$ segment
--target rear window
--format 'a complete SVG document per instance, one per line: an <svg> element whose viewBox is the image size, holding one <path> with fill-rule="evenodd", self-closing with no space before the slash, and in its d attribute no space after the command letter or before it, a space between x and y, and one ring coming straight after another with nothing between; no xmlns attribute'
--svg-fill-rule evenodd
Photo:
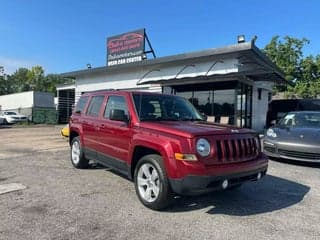
<svg viewBox="0 0 320 240"><path fill-rule="evenodd" d="M87 96L85 97L81 97L78 102L76 106L75 111L77 113L81 113L83 112L86 105L88 101L89 97Z"/></svg>
<svg viewBox="0 0 320 240"><path fill-rule="evenodd" d="M92 98L90 104L87 111L87 115L94 116L98 116L99 114L100 109L104 99L104 96L95 96L93 97Z"/></svg>

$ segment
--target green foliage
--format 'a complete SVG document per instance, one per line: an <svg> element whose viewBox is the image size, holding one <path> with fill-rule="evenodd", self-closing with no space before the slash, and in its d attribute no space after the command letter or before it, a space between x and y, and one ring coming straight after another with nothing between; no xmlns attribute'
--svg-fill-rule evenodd
<svg viewBox="0 0 320 240"><path fill-rule="evenodd" d="M42 91L45 89L44 72L43 68L40 66L33 66L29 72L28 71L27 77L27 81L32 90L37 91Z"/></svg>
<svg viewBox="0 0 320 240"><path fill-rule="evenodd" d="M63 78L57 74L51 74L45 75L44 69L40 66L35 66L30 69L24 68L20 68L15 71L12 75L0 76L0 95L3 95L13 93L28 91L39 91L56 93L56 85L64 83L71 81L68 79Z"/></svg>
<svg viewBox="0 0 320 240"><path fill-rule="evenodd" d="M31 90L31 88L28 82L28 76L29 70L26 68L19 68L14 74L10 76L10 81L9 81L13 87L16 91L17 92L22 92Z"/></svg>
<svg viewBox="0 0 320 240"><path fill-rule="evenodd" d="M264 50L266 54L284 73L285 77L289 84L287 85L276 86L274 93L285 91L288 98L296 97L307 98L316 98L320 93L320 55L313 57L312 55L305 57L303 55L303 47L311 42L307 38L298 39L293 37L287 36L280 40L279 36L274 36Z"/></svg>

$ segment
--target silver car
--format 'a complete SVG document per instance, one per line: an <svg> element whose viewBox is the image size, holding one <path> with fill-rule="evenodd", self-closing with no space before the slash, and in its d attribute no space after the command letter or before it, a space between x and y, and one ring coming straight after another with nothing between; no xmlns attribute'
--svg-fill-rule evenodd
<svg viewBox="0 0 320 240"><path fill-rule="evenodd" d="M3 118L4 118L4 124L12 124L20 122L27 122L28 120L28 118L24 115L22 115L16 112L12 111L4 111L4 112L0 114L0 117Z"/></svg>
<svg viewBox="0 0 320 240"><path fill-rule="evenodd" d="M264 151L265 154L270 157L281 158L300 161L316 162L320 162L320 112L316 111L302 111L298 112L288 112L279 122L279 123L267 130L266 135L263 141Z"/></svg>

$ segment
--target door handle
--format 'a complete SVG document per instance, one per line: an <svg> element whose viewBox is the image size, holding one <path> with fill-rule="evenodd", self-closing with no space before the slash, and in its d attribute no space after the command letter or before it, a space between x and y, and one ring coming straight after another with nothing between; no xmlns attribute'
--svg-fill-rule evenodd
<svg viewBox="0 0 320 240"><path fill-rule="evenodd" d="M104 129L105 128L105 124L101 124L100 127L100 128Z"/></svg>

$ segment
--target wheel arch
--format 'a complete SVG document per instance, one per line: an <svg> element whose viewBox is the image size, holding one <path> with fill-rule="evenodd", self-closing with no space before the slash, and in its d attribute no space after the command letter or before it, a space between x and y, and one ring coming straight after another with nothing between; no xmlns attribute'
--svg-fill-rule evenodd
<svg viewBox="0 0 320 240"><path fill-rule="evenodd" d="M71 146L72 141L75 137L79 137L81 135L76 131L70 131L69 136L69 145Z"/></svg>
<svg viewBox="0 0 320 240"><path fill-rule="evenodd" d="M129 174L129 178L132 179L133 179L135 169L139 160L143 157L147 155L154 154L158 155L162 157L163 157L161 153L158 149L156 149L149 147L141 145L137 145L134 149L132 155L130 167Z"/></svg>

